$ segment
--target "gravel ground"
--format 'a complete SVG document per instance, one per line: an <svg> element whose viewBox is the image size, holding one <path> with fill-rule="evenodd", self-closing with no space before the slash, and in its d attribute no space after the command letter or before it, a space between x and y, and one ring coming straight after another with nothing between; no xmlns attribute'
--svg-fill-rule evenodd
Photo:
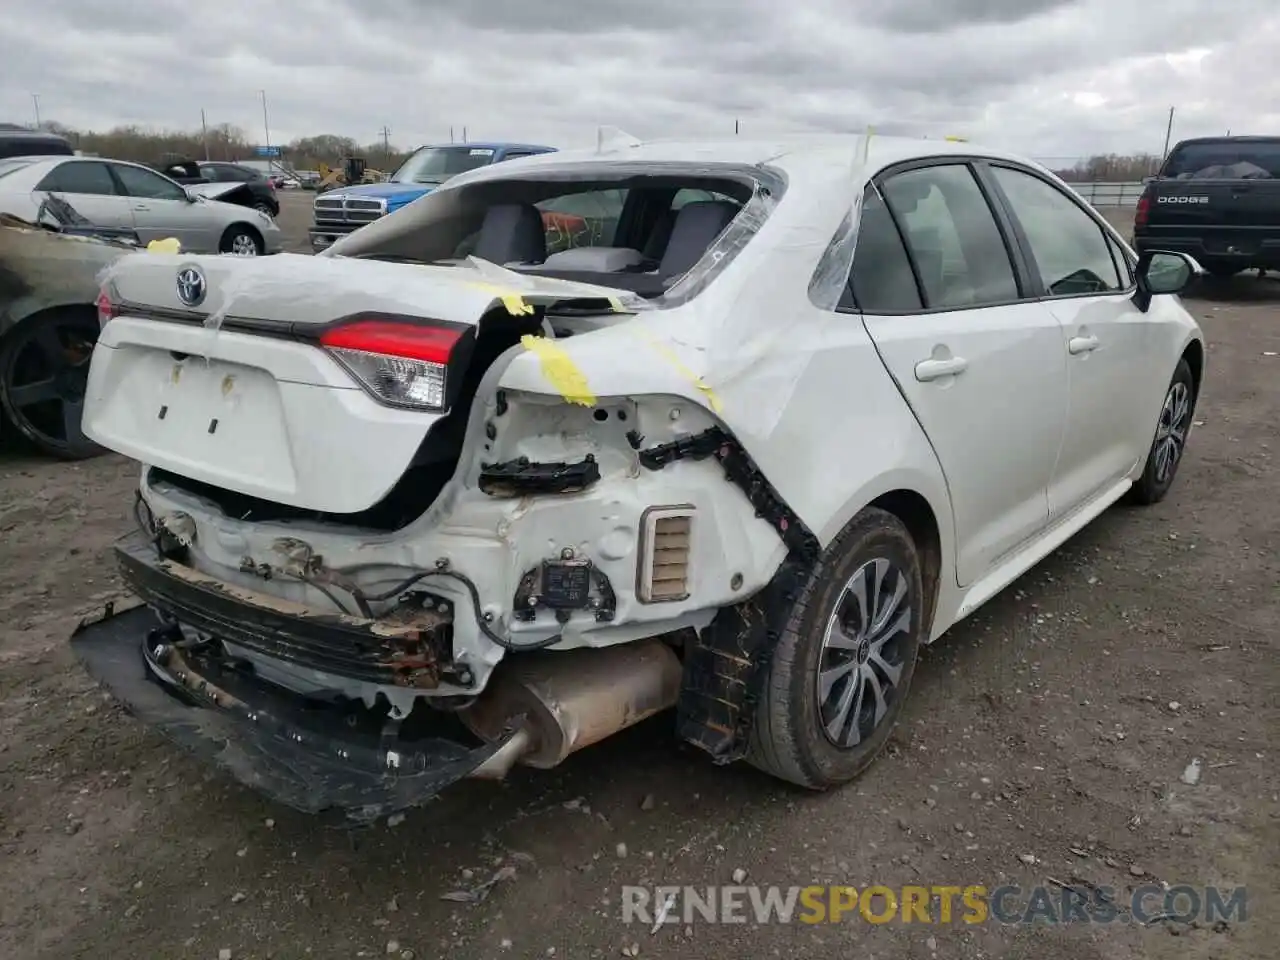
<svg viewBox="0 0 1280 960"><path fill-rule="evenodd" d="M857 784L827 795L800 794L745 767L716 768L669 740L670 719L657 718L546 773L518 770L505 785L463 784L398 823L352 832L281 809L189 760L120 712L77 669L65 642L77 619L121 593L106 548L126 528L135 469L117 456L65 465L13 451L0 460L0 958L301 958L684 957L1036 958L1042 960L1275 957L1280 880L1280 679L1275 626L1280 610L1280 488L1275 421L1280 374L1280 283L1239 278L1188 305L1203 320L1210 346L1208 380L1186 461L1171 497L1151 510L1115 508L925 653L903 721L886 754ZM1222 924L869 924L855 917L838 925L674 924L657 930L621 923L622 884L728 884L744 877L747 884L1030 885L1051 881L1114 887L1121 904L1143 883L1246 886L1248 916ZM305 229L307 195L286 198L285 229ZM471 904L442 898L498 875L487 897ZM1179 779L1193 757L1203 762L1196 786Z"/></svg>

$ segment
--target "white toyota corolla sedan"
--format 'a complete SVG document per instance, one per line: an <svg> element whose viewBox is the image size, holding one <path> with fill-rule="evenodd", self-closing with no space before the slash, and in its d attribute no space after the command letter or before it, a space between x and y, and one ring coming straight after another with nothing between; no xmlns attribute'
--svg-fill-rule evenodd
<svg viewBox="0 0 1280 960"><path fill-rule="evenodd" d="M1177 297L1200 268L1180 253L1135 254L1097 212L1042 166L999 151L936 141L855 138L804 142L620 143L504 163L465 174L315 257L236 258L136 254L119 260L104 286L84 424L91 439L141 462L137 528L116 549L125 578L145 604L84 627L72 641L87 668L145 720L286 803L366 817L417 803L460 777L501 777L516 761L545 768L643 718L675 706L675 732L722 762L743 758L784 779L819 790L850 780L881 750L904 706L919 651L1123 497L1149 504L1167 495L1183 456L1206 364L1202 334ZM157 685L132 669L141 657Z"/></svg>

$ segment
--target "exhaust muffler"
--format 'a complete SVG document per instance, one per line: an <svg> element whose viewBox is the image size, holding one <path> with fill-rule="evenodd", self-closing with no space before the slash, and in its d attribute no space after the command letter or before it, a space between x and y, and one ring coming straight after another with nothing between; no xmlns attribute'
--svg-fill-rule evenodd
<svg viewBox="0 0 1280 960"><path fill-rule="evenodd" d="M652 639L598 649L582 649L558 653L548 651L510 656L500 664L480 698L459 716L475 734L489 741L496 740L514 717L525 716L524 726L501 750L470 775L481 779L502 779L516 762L542 769L552 768L576 751L600 741L676 704L682 683L682 664L672 648L661 640Z"/></svg>

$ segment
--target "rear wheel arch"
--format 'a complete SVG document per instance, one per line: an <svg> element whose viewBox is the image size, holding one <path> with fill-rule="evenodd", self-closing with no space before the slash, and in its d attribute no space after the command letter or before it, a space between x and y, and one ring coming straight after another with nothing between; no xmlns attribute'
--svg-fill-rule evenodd
<svg viewBox="0 0 1280 960"><path fill-rule="evenodd" d="M939 596L943 565L943 551L941 531L937 515L927 498L913 489L897 489L879 496L867 505L893 514L904 524L915 544L919 558L925 595L925 624L931 630Z"/></svg>
<svg viewBox="0 0 1280 960"><path fill-rule="evenodd" d="M1193 393L1195 398L1199 398L1203 379L1205 359L1204 343L1198 339L1193 339L1188 344L1181 355L1181 359L1185 360L1190 368L1193 382Z"/></svg>

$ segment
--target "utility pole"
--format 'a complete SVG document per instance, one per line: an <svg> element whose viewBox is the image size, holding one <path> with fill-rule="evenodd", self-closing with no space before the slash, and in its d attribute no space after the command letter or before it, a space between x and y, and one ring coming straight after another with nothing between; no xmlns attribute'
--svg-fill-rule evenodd
<svg viewBox="0 0 1280 960"><path fill-rule="evenodd" d="M454 128L452 125L450 128L450 142L452 145L455 141Z"/></svg>
<svg viewBox="0 0 1280 960"><path fill-rule="evenodd" d="M31 94L34 106L35 124L36 130L40 129L41 125L40 105L39 101L40 99L39 94L33 93Z"/></svg>
<svg viewBox="0 0 1280 960"><path fill-rule="evenodd" d="M390 156L389 141L390 129L384 124L383 128L381 129L380 134L382 136L384 147L384 160L389 160Z"/></svg>
<svg viewBox="0 0 1280 960"><path fill-rule="evenodd" d="M467 127L464 125L462 128L462 143L467 143Z"/></svg>
<svg viewBox="0 0 1280 960"><path fill-rule="evenodd" d="M264 146L266 149L266 158L269 170L271 163L271 148L267 106L267 100L265 90L259 90L262 103L264 130Z"/></svg>
<svg viewBox="0 0 1280 960"><path fill-rule="evenodd" d="M205 110L202 107L201 112L202 138L206 162L210 160L210 154L209 147L207 123Z"/></svg>
<svg viewBox="0 0 1280 960"><path fill-rule="evenodd" d="M734 132L735 136L739 135L739 120L735 117L735 123Z"/></svg>
<svg viewBox="0 0 1280 960"><path fill-rule="evenodd" d="M1166 133L1162 155L1162 162L1168 155L1172 129L1174 120L1175 109L1172 105L1169 110Z"/></svg>

